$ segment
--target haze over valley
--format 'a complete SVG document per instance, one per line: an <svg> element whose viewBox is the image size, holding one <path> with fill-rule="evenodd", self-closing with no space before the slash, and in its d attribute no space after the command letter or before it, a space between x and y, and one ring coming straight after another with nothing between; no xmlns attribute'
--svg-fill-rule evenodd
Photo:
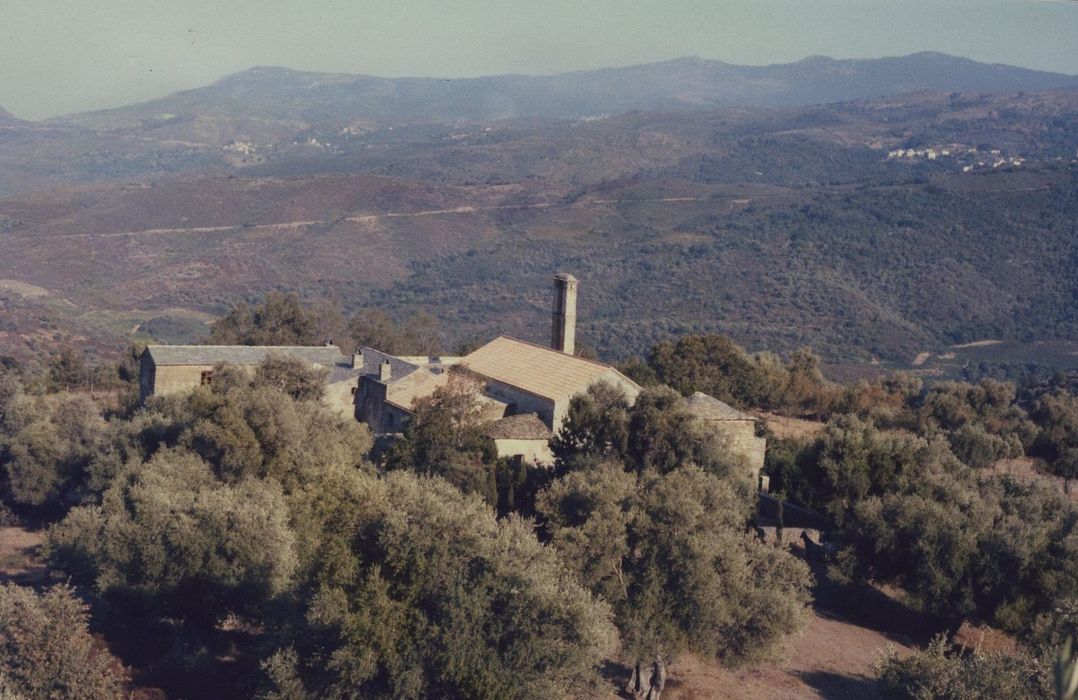
<svg viewBox="0 0 1078 700"><path fill-rule="evenodd" d="M752 347L788 350L807 343L835 363L910 362L918 353L976 340L1068 342L1075 338L1075 159L1078 154L1078 78L925 53L902 58L840 61L817 57L786 65L747 67L694 59L546 77L504 76L468 80L386 79L255 68L198 89L128 107L30 122L0 114L0 219L6 345L23 355L59 338L113 352L130 338L191 341L234 302L280 288L335 302L347 313L373 304L401 317L422 308L442 319L450 345L480 337L491 323L533 340L543 334L543 280L555 269L573 269L584 282L581 339L611 359L638 355L658 340L686 332L723 332Z"/></svg>

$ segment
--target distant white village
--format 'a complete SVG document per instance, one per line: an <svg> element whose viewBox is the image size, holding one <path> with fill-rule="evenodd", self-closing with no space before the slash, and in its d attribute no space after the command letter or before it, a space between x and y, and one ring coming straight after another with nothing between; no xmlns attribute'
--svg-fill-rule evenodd
<svg viewBox="0 0 1078 700"><path fill-rule="evenodd" d="M958 144L952 144L944 146L905 149L899 148L888 152L887 159L912 161L923 160L933 161L946 158L954 158L963 160L962 172L967 173L979 169L995 169L1010 166L1020 166L1027 162L1026 158L1015 155L1006 155L999 149L980 150L975 146L969 146Z"/></svg>

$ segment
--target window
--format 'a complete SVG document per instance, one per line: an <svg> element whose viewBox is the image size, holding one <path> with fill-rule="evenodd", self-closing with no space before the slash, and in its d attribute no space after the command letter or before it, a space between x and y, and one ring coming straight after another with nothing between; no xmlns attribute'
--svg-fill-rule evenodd
<svg viewBox="0 0 1078 700"><path fill-rule="evenodd" d="M212 380L213 373L211 370L201 371L200 384L203 385L207 385L211 384Z"/></svg>

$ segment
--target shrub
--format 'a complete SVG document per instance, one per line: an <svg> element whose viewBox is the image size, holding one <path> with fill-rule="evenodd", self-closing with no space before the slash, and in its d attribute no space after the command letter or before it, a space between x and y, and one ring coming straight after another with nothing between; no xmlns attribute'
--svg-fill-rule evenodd
<svg viewBox="0 0 1078 700"><path fill-rule="evenodd" d="M966 653L949 645L942 636L933 640L927 649L901 660L892 649L877 662L876 672L880 691L884 698L899 700L980 700L984 698L1013 698L1055 700L1050 664L1026 653L1010 654L995 652L980 652Z"/></svg>
<svg viewBox="0 0 1078 700"><path fill-rule="evenodd" d="M119 662L95 641L88 631L88 609L68 586L56 586L42 593L11 584L0 585L0 696L17 697L29 700L68 698L75 700L111 700L120 697L125 677Z"/></svg>
<svg viewBox="0 0 1078 700"><path fill-rule="evenodd" d="M540 494L538 508L545 520L553 544L590 589L612 604L625 648L638 661L649 663L656 656L668 660L686 650L733 663L760 658L772 650L780 637L801 627L806 618L810 579L806 565L785 551L764 544L744 532L751 508L729 483L694 466L681 467L662 475L649 471L639 476L626 471L622 465L608 462L593 469L569 473Z"/></svg>
<svg viewBox="0 0 1078 700"><path fill-rule="evenodd" d="M417 697L528 698L563 697L588 691L596 680L596 667L617 641L607 606L593 599L563 567L554 550L538 542L531 523L514 516L499 521L478 496L463 494L442 480L399 471L382 478L355 473L339 473L328 477L334 484L309 500L301 518L321 536L301 598L305 613L298 625L281 635L281 651L265 664L271 687L267 695L274 698Z"/></svg>

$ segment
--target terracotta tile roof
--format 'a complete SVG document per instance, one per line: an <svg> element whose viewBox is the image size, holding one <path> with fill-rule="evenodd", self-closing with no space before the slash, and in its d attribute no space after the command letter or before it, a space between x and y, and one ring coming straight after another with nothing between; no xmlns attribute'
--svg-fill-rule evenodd
<svg viewBox="0 0 1078 700"><path fill-rule="evenodd" d="M486 435L493 439L549 440L553 435L543 421L534 413L526 414L505 417L490 424L485 430Z"/></svg>
<svg viewBox="0 0 1078 700"><path fill-rule="evenodd" d="M740 420L757 420L754 416L745 413L711 396L701 392L697 392L684 399L684 403L689 410L700 419L717 421Z"/></svg>
<svg viewBox="0 0 1078 700"><path fill-rule="evenodd" d="M486 377L518 388L538 396L556 400L568 397L584 391L591 385L605 376L619 376L616 370L607 365L566 354L546 347L504 336L500 336L463 358L461 364Z"/></svg>

